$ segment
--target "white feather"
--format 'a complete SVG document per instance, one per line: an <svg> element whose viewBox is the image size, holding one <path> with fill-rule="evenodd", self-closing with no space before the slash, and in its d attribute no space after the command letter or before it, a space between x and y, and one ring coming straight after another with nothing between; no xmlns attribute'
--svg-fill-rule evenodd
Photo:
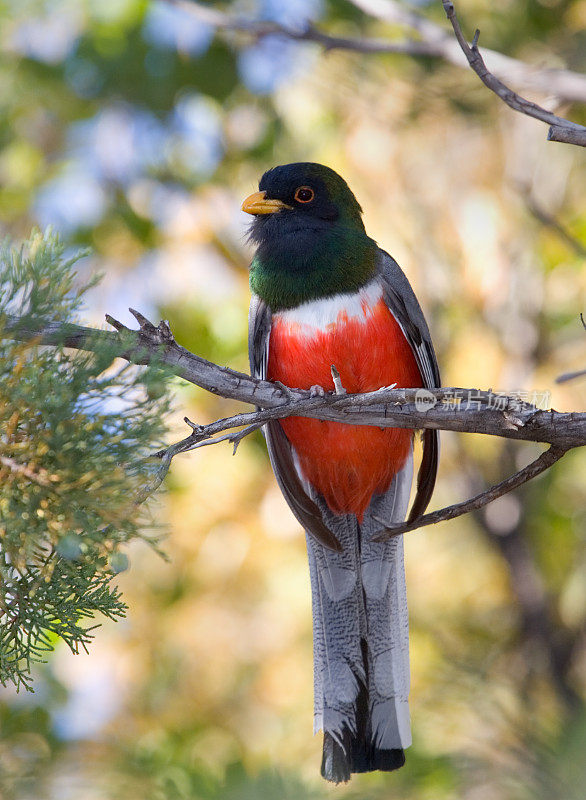
<svg viewBox="0 0 586 800"><path fill-rule="evenodd" d="M359 319L366 321L373 312L382 295L382 287L377 280L373 280L357 292L351 293L338 294L304 303L294 308L273 314L273 324L282 324L302 329L298 333L307 336L315 336L316 333L326 331L337 322L341 314L349 319Z"/></svg>

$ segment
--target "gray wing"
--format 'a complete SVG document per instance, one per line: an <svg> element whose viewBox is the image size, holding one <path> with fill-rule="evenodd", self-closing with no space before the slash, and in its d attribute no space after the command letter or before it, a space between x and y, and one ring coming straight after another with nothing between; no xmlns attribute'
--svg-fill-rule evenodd
<svg viewBox="0 0 586 800"><path fill-rule="evenodd" d="M326 525L319 508L305 490L297 472L291 447L280 425L276 420L266 424L264 429L270 461L280 488L290 508L304 529L320 543L330 550L341 551L341 546L334 534ZM271 324L271 312L267 305L257 296L253 294L249 314L249 335L248 339L250 368L252 376L264 379L266 375Z"/></svg>
<svg viewBox="0 0 586 800"><path fill-rule="evenodd" d="M407 278L395 260L383 250L379 250L378 272L383 284L384 299L403 331L413 351L426 388L437 388L441 387L439 369L427 323L416 297ZM435 485L439 456L439 431L425 429L423 436L423 455L418 474L416 495L409 516L409 522L423 514L429 503Z"/></svg>

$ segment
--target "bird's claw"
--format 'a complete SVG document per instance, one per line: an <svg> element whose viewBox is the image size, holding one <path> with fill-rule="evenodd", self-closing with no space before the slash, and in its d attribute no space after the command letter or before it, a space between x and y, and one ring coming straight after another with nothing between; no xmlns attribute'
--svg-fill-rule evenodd
<svg viewBox="0 0 586 800"><path fill-rule="evenodd" d="M274 380L273 382L280 390L287 400L291 400L295 399L293 393L290 388L278 380Z"/></svg>
<svg viewBox="0 0 586 800"><path fill-rule="evenodd" d="M325 397L325 392L324 388L320 385L312 385L310 388L310 398L319 397Z"/></svg>

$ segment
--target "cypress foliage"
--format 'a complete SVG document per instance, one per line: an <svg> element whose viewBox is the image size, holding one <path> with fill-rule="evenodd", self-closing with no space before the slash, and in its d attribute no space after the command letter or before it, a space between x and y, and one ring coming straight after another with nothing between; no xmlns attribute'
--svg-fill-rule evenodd
<svg viewBox="0 0 586 800"><path fill-rule="evenodd" d="M148 456L161 444L168 401L166 383L157 367L140 368L115 359L111 345L107 344L96 353L74 352L62 346L43 347L0 338L0 683L31 689L31 669L61 638L75 652L88 647L99 617L121 618L127 609L112 578L129 565L122 547L133 539L142 538L155 544L143 507L137 504L150 473ZM73 322L88 290L95 281L80 285L73 268L84 252L67 258L63 244L50 232L44 236L37 232L20 249L6 243L0 250L0 335L9 315L31 322Z"/></svg>

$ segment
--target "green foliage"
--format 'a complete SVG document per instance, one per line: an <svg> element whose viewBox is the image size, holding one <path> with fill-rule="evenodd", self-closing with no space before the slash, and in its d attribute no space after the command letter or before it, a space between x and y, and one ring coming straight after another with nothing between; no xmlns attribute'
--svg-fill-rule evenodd
<svg viewBox="0 0 586 800"><path fill-rule="evenodd" d="M45 348L5 339L0 344L0 578L1 582L0 681L30 688L30 669L61 637L74 652L87 648L96 626L86 625L97 613L113 619L123 616L126 608L111 578L128 567L128 558L118 548L138 537L143 538L144 516L134 498L145 481L145 470L136 466L160 443L167 398L159 371L117 364L110 343L95 353L73 353L63 347ZM64 247L55 236L36 233L22 248L3 246L0 264L0 330L6 323L6 314L37 323L71 320L91 283L80 284L73 269L81 254L66 258Z"/></svg>

